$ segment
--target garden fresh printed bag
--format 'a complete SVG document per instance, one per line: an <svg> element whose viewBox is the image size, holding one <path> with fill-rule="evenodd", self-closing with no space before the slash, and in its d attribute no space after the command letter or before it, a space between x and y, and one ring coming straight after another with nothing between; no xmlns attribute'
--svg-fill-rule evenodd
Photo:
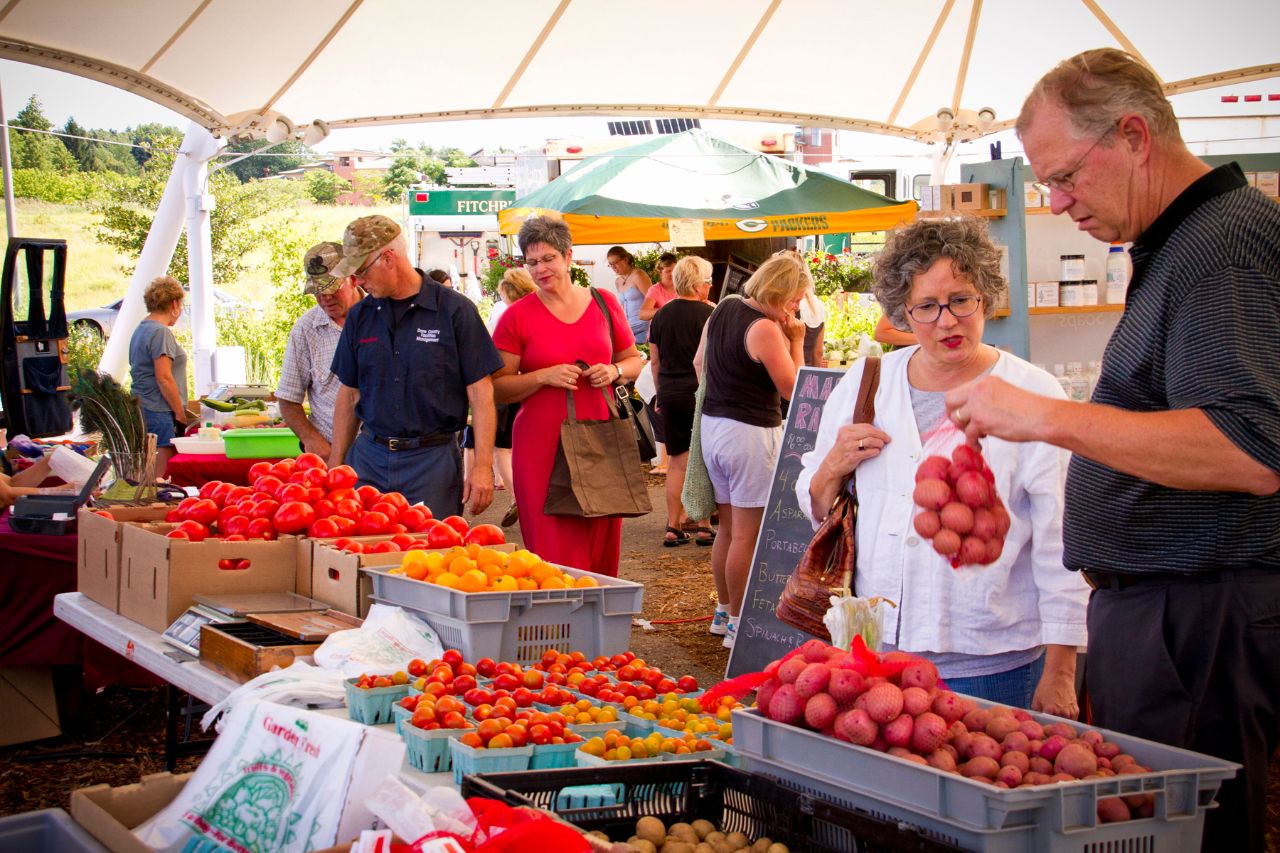
<svg viewBox="0 0 1280 853"><path fill-rule="evenodd" d="M225 720L222 732L203 761L175 800L133 833L155 851L229 850L238 853L263 853L281 851L301 853L334 845L356 759L366 727L348 720L266 702L247 702L236 706Z"/></svg>

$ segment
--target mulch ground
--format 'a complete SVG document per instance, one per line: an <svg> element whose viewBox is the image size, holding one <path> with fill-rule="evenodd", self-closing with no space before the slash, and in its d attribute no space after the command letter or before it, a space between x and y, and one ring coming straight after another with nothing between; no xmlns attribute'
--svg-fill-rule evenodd
<svg viewBox="0 0 1280 853"><path fill-rule="evenodd" d="M70 790L102 782L114 786L137 782L142 776L163 771L165 689L113 686L84 698L79 732L40 742L0 748L0 816L47 807L69 808ZM653 513L623 522L621 577L645 584L642 619L651 623L652 631L633 626L630 647L641 657L672 675L692 674L706 687L722 678L730 653L707 630L715 599L710 564L711 548L690 544L668 549L661 545L666 524L661 476L649 477ZM1280 853L1280 763L1277 759L1271 766L1267 827L1269 848ZM498 492L494 505L478 520L496 524L509 505L509 492ZM175 771L184 772L198 767L199 757L180 758ZM518 539L518 526L508 530L512 540Z"/></svg>

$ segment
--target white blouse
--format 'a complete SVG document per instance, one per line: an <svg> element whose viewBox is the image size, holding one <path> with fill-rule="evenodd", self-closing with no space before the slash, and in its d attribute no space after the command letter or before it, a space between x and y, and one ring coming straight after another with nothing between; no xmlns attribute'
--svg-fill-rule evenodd
<svg viewBox="0 0 1280 853"><path fill-rule="evenodd" d="M873 424L892 437L882 452L856 468L855 486L858 498L856 594L863 597L882 596L897 603L897 608L884 607L884 636L906 651L985 655L1031 648L1041 644L1084 645L1086 641L1086 608L1089 590L1082 576L1063 567L1062 523L1063 493L1069 453L1042 442L1017 443L989 437L981 441L984 457L994 473L996 489L1012 518L1001 557L993 565L953 567L913 530L915 474L920 462L929 455L950 453L964 439L961 431L946 429L923 448L912 405L906 365L918 347L912 345L883 356ZM858 362L847 373L827 398L814 449L802 457L803 468L796 485L799 506L812 520L809 487L814 473L833 445L840 426L850 421L865 361ZM1017 357L1002 351L990 375L1037 394L1065 400L1064 392L1053 376Z"/></svg>

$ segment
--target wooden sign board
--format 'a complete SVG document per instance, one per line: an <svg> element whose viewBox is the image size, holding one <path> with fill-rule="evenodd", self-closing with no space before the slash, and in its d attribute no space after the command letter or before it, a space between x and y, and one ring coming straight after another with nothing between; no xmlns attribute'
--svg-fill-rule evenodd
<svg viewBox="0 0 1280 853"><path fill-rule="evenodd" d="M741 613L737 637L726 672L726 678L761 670L770 662L810 639L812 635L779 621L774 613L781 593L813 535L813 525L799 508L795 488L801 469L801 456L813 449L825 401L845 373L842 369L800 368L791 400L779 457L776 463L768 501L752 562Z"/></svg>

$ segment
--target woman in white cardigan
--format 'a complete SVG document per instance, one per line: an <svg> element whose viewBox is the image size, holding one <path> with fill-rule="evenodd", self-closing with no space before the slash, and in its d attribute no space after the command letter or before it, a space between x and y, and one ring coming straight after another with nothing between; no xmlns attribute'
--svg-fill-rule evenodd
<svg viewBox="0 0 1280 853"><path fill-rule="evenodd" d="M915 532L912 496L916 469L927 455L949 454L965 437L947 421L942 398L948 390L988 373L1042 395L1065 397L1056 380L1041 369L981 341L985 323L1006 285L999 272L999 255L980 219L924 219L893 233L876 262L875 295L895 328L914 333L920 343L883 357L873 424L850 424L863 364L852 367L827 399L814 450L805 455L797 487L798 503L814 521L825 517L846 477L854 471L858 502L856 592L863 597L882 596L897 603L897 608L885 608L885 645L932 659L950 688L1001 703L1071 717L1078 715L1075 685L1076 647L1085 644L1086 583L1062 565L1062 500L1068 453L1048 445L985 439L981 447L1012 520L1002 554L992 565L955 568Z"/></svg>

